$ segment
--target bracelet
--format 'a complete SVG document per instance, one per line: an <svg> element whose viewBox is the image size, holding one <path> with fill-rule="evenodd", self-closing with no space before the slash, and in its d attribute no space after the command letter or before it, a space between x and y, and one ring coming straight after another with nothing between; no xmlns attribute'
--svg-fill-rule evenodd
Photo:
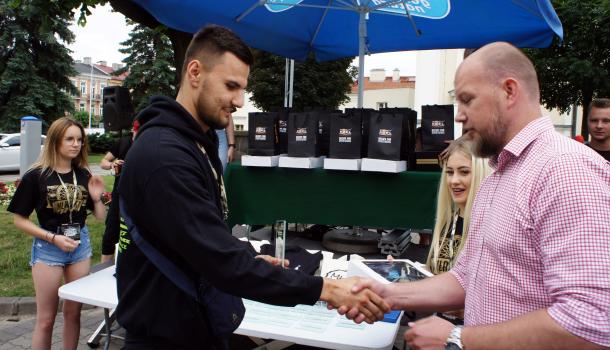
<svg viewBox="0 0 610 350"><path fill-rule="evenodd" d="M234 147L235 149L236 145L237 144L232 143L234 144L228 144L228 147Z"/></svg>
<svg viewBox="0 0 610 350"><path fill-rule="evenodd" d="M54 239L56 235L54 232L52 235L51 243L55 242L54 241Z"/></svg>

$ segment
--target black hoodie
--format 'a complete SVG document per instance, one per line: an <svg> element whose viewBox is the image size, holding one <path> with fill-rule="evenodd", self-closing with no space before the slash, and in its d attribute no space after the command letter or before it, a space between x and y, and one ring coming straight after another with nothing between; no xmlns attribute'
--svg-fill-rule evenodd
<svg viewBox="0 0 610 350"><path fill-rule="evenodd" d="M120 196L124 199L127 211L145 239L196 281L200 275L221 290L241 297L277 305L313 304L320 297L323 279L272 266L261 259L254 259L255 252L250 245L231 236L229 228L222 218L219 186L210 168L210 161L219 175L222 168L218 156L216 136L212 129L206 133L190 114L174 100L164 97L153 97L150 105L137 116L143 125L129 152L123 169L119 187ZM216 340L211 338L206 319L199 305L164 276L142 253L128 235L121 237L117 269L117 283L119 304L116 310L119 323L127 330L129 338L140 343L138 348L209 348ZM209 162L196 144L202 145L210 158ZM126 347L131 348L128 340Z"/></svg>

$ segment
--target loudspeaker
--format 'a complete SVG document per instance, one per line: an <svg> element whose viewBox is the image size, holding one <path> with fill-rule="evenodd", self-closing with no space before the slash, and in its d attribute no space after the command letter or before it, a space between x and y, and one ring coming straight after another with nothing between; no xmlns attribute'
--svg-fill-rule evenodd
<svg viewBox="0 0 610 350"><path fill-rule="evenodd" d="M131 99L130 93L127 88L118 86L110 86L103 89L103 113L104 127L106 131L119 131L125 129L130 129L133 121L134 108Z"/></svg>

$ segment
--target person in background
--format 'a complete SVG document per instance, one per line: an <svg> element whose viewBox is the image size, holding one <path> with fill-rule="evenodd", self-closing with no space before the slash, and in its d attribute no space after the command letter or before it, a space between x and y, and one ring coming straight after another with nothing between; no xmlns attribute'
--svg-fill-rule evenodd
<svg viewBox="0 0 610 350"><path fill-rule="evenodd" d="M106 220L105 230L103 235L102 242L101 263L112 261L115 253L115 246L118 241L119 235L119 204L118 188L122 166L127 153L130 148L140 126L139 122L136 118L133 123L132 130L132 135L121 137L106 154L99 164L101 168L107 170L111 170L115 177L113 185L112 193Z"/></svg>
<svg viewBox="0 0 610 350"><path fill-rule="evenodd" d="M474 155L472 141L462 136L451 143L446 150L445 157L442 161L442 174L439 186L437 204L436 216L431 245L426 264L427 268L435 275L449 271L454 265L467 240L470 215L475 196L481 182L491 171L486 158L481 158ZM453 313L438 314L456 324L463 324L463 316L461 311Z"/></svg>
<svg viewBox="0 0 610 350"><path fill-rule="evenodd" d="M12 212L15 226L33 238L30 262L35 291L36 305L36 322L32 338L32 350L51 349L52 333L58 306L58 290L63 279L67 284L88 274L92 252L89 234L86 224L87 210L91 210L96 219L103 220L105 213L105 207L100 200L104 187L103 180L98 176L92 176L88 169L86 133L80 123L68 117L62 117L52 123L48 131L44 147L40 158L24 175L8 207L8 211ZM63 349L76 349L79 337L81 304L66 300L63 304ZM29 218L32 211L36 212L38 224L34 224Z"/></svg>
<svg viewBox="0 0 610 350"><path fill-rule="evenodd" d="M610 99L606 98L597 98L592 101L589 107L588 122L588 126L591 136L591 141L587 144L590 147L607 160L610 161Z"/></svg>
<svg viewBox="0 0 610 350"><path fill-rule="evenodd" d="M472 210L468 230L469 238L455 265L450 271L417 282L384 284L368 281L351 289L356 293L362 288L371 288L395 309L443 311L464 308L464 326L456 326L445 320L434 316L411 323L404 337L411 349L533 349L582 350L610 348L610 191L610 164L591 149L557 133L550 119L542 115L537 74L531 60L518 49L507 43L491 43L478 50L463 61L455 75L455 90L458 107L456 121L463 123L464 134L473 139L477 156L492 158L490 164L495 170L481 183ZM358 318L358 311L339 308L350 318Z"/></svg>
<svg viewBox="0 0 610 350"><path fill-rule="evenodd" d="M219 156L222 163L223 172L226 170L227 164L233 161L235 152L236 144L235 140L233 119L231 115L229 118L229 122L226 128L222 129L217 129L216 131L218 138L219 145L218 150Z"/></svg>

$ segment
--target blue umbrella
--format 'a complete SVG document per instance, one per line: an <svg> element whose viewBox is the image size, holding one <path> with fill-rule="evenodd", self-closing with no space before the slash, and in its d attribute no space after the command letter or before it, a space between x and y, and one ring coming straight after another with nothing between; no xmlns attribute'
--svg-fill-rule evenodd
<svg viewBox="0 0 610 350"><path fill-rule="evenodd" d="M177 30L194 33L205 24L212 23L231 28L251 46L289 58L305 60L311 52L319 62L352 56L360 56L358 105L362 105L362 98L364 55L368 53L449 48L474 48L496 41L506 41L520 47L548 47L554 36L563 37L563 28L549 0L463 0L459 1L443 0L413 0L407 1L385 0L230 0L222 1L200 0L131 0L146 10L160 22Z"/></svg>

